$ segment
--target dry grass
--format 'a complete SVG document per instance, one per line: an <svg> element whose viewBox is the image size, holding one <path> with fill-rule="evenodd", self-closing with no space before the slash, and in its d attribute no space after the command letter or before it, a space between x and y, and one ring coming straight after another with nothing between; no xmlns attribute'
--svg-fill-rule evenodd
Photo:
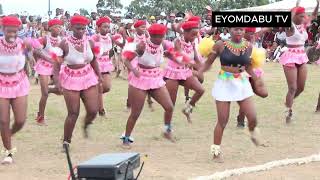
<svg viewBox="0 0 320 180"><path fill-rule="evenodd" d="M160 135L163 123L163 111L157 104L155 112L151 113L146 105L133 134L135 141L133 151L149 155L140 179L173 180L181 180L196 176L207 175L227 169L259 164L278 159L306 156L318 152L320 148L319 140L320 136L320 115L314 113L316 103L320 87L319 79L320 75L319 67L310 65L308 79L304 93L296 100L294 109L295 119L293 125L287 126L284 120L284 99L287 89L281 65L272 63L266 65L265 69L266 73L265 78L269 91L270 96L266 99L255 97L257 108L260 128L263 136L270 146L266 148L256 148L249 140L247 130L236 129L236 117L238 109L237 105L233 104L229 123L224 135L222 146L225 158L225 164L215 164L210 160L209 148L212 143L213 128L216 121L216 111L210 92L219 67L217 62L212 71L206 74L205 86L207 91L199 103L193 114L194 123L189 125L180 111L184 102L183 89L180 87L179 96L173 121L175 133L179 141L175 144L162 139ZM61 151L61 138L63 131L63 125L66 114L66 110L63 98L50 94L46 113L49 126L45 127L40 127L36 125L34 120L40 95L39 86L33 86L29 98L29 111L27 123L23 130L14 137L14 145L19 149L15 157L16 163L9 167L0 166L0 180L61 180L67 178L68 170L65 156ZM124 110L127 91L127 82L122 80L114 80L112 90L105 98L105 103L108 111L107 118L97 118L91 129L91 140L82 139L81 124L81 117L74 132L71 154L74 165L101 153L122 152L119 137L123 133L128 114ZM319 164L315 163L303 166L281 168L266 172L237 177L233 179L320 179Z"/></svg>

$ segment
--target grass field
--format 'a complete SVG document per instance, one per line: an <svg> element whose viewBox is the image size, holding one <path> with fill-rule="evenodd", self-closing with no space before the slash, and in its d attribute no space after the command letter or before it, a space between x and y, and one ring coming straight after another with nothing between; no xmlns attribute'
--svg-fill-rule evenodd
<svg viewBox="0 0 320 180"><path fill-rule="evenodd" d="M161 137L163 121L163 111L159 105L155 105L156 111L151 113L146 105L133 133L135 140L132 150L148 156L140 179L153 180L184 180L194 177L213 174L214 172L260 164L279 159L301 157L320 152L320 114L314 113L316 103L320 88L320 66L309 65L309 72L305 92L295 101L294 110L294 122L289 126L285 124L284 113L284 99L287 89L285 78L280 64L270 63L265 65L265 78L269 91L268 99L255 98L258 114L259 126L264 140L268 142L269 147L256 148L250 141L248 131L236 128L236 116L239 108L234 102L232 106L230 120L223 138L222 148L225 160L224 164L217 164L211 161L209 153L209 148L212 143L213 128L216 122L216 111L214 102L211 96L211 89L218 72L218 61L211 71L206 74L205 88L206 92L194 111L192 125L188 124L181 112L184 103L183 88L180 88L178 101L175 110L173 122L175 135L178 140L175 144L168 142ZM38 107L38 101L40 97L40 87L33 85L29 96L28 119L24 129L14 137L13 145L17 147L18 152L15 156L16 163L9 167L0 165L0 180L60 180L67 179L68 171L65 154L61 153L61 139L63 132L63 125L66 114L66 109L63 97L50 95L47 106L46 115L48 123L47 127L38 127L34 120ZM104 98L108 113L106 118L98 117L90 129L91 136L89 140L83 139L81 128L84 109L82 106L82 112L74 132L71 153L74 165L84 161L98 154L116 152L125 152L121 147L120 136L124 130L128 114L124 110L127 92L127 81L115 79L111 92ZM320 179L320 163L314 163L302 166L290 166L269 171L235 177L230 179L263 179L289 180L312 179Z"/></svg>

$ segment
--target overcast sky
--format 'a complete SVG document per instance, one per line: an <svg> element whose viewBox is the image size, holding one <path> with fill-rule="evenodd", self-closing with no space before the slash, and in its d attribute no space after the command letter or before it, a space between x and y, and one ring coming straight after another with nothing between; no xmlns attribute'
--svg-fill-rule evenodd
<svg viewBox="0 0 320 180"><path fill-rule="evenodd" d="M23 11L27 11L29 13L33 15L46 15L48 10L48 0L0 0L1 5L2 3L3 10L5 14L14 13L19 13ZM89 12L96 9L96 5L98 0L51 0L51 9L54 13L56 8L62 8L65 10L67 10L72 14L77 10L81 8L86 8ZM121 0L121 2L124 6L128 6L132 0Z"/></svg>

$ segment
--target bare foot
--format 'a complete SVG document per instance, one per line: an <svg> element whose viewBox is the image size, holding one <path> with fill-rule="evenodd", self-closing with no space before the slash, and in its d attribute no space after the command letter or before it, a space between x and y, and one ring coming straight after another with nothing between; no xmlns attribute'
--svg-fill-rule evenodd
<svg viewBox="0 0 320 180"><path fill-rule="evenodd" d="M122 146L123 149L131 149L132 147L131 148L131 143L129 142L125 142L127 143L123 143Z"/></svg>
<svg viewBox="0 0 320 180"><path fill-rule="evenodd" d="M217 154L219 155L213 155L213 161L216 163L224 163L223 157L221 153Z"/></svg>
<svg viewBox="0 0 320 180"><path fill-rule="evenodd" d="M13 164L13 158L10 156L8 156L4 158L1 163L3 165L9 165Z"/></svg>
<svg viewBox="0 0 320 180"><path fill-rule="evenodd" d="M177 142L176 141L173 136L171 132L165 132L161 135L163 135L163 137L173 143Z"/></svg>

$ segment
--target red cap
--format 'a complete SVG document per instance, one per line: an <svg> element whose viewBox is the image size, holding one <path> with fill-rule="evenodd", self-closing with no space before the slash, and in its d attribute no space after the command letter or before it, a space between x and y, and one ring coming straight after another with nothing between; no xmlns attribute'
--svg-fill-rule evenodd
<svg viewBox="0 0 320 180"><path fill-rule="evenodd" d="M149 34L152 35L165 35L165 34L167 30L166 26L162 25L163 24L159 24L155 23L157 24L152 24L148 29Z"/></svg>
<svg viewBox="0 0 320 180"><path fill-rule="evenodd" d="M290 11L296 14L300 14L305 13L305 8L303 7L298 6L298 7L291 8L293 9Z"/></svg>
<svg viewBox="0 0 320 180"><path fill-rule="evenodd" d="M21 22L17 17L13 16L7 16L3 18L2 19L2 25L5 26L9 26L20 27L21 23Z"/></svg>
<svg viewBox="0 0 320 180"><path fill-rule="evenodd" d="M61 20L57 19L51 19L53 20L49 20L48 25L50 27L54 26L55 25L63 25L63 22Z"/></svg>
<svg viewBox="0 0 320 180"><path fill-rule="evenodd" d="M246 33L252 32L250 33L255 33L256 32L256 28L254 27L249 27L245 28L245 30Z"/></svg>
<svg viewBox="0 0 320 180"><path fill-rule="evenodd" d="M78 15L74 15L76 16L71 17L70 21L71 25L79 24L82 25L88 25L89 23L89 21L86 17Z"/></svg>
<svg viewBox="0 0 320 180"><path fill-rule="evenodd" d="M187 21L183 23L181 27L182 27L183 30L187 30L197 28L199 28L199 23L196 21Z"/></svg>
<svg viewBox="0 0 320 180"><path fill-rule="evenodd" d="M108 17L101 17L96 23L96 24L98 27L102 25L104 23L110 24L111 23L111 19Z"/></svg>
<svg viewBox="0 0 320 180"><path fill-rule="evenodd" d="M146 25L146 21L142 20L138 20L136 23L135 21L134 28L137 28L141 26Z"/></svg>
<svg viewBox="0 0 320 180"><path fill-rule="evenodd" d="M193 21L200 22L201 21L201 17L197 16L193 16L189 18L188 21Z"/></svg>

